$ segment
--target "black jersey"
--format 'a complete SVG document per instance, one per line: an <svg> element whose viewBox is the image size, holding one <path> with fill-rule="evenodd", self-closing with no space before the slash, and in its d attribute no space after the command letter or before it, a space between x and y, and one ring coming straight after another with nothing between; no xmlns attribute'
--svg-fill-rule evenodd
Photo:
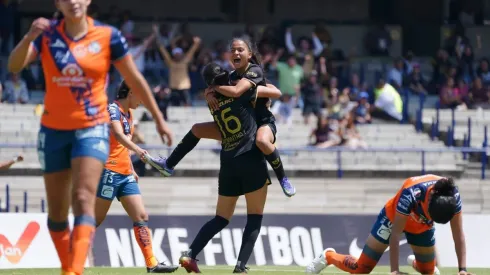
<svg viewBox="0 0 490 275"><path fill-rule="evenodd" d="M257 85L266 86L263 69L259 66L255 64L250 64L244 74L240 75L235 71L232 71L230 75L230 84L235 85L240 79L245 78L255 85L250 89L255 88L255 90ZM274 115L270 111L271 100L268 98L257 98L255 105L256 118L256 122L259 126L270 123L274 123L275 119Z"/></svg>
<svg viewBox="0 0 490 275"><path fill-rule="evenodd" d="M216 96L219 103L219 110L216 111L210 110L214 120L219 128L222 139L221 161L233 158L251 150L255 145L255 139L257 128L254 106L257 94L255 89L250 89L237 98L232 98L216 93Z"/></svg>

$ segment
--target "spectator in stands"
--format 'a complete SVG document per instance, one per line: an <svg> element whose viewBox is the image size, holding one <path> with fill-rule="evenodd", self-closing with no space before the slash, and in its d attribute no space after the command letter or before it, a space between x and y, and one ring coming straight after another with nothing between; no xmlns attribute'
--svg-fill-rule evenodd
<svg viewBox="0 0 490 275"><path fill-rule="evenodd" d="M213 61L221 66L224 69L228 71L230 71L234 70L233 66L232 65L229 60L230 60L231 52L228 50L226 50L219 53L217 59Z"/></svg>
<svg viewBox="0 0 490 275"><path fill-rule="evenodd" d="M127 10L125 10L122 15L122 21L120 29L123 36L126 37L133 37L135 24L133 20L131 20L131 15L132 17L131 11Z"/></svg>
<svg viewBox="0 0 490 275"><path fill-rule="evenodd" d="M280 58L284 51L283 49L280 49L274 58L272 62L273 67L277 68L278 74L279 84L279 88L283 94L286 94L291 96L294 102L298 102L300 94L300 88L301 82L303 78L304 73L303 68L299 65L297 63L296 57L293 55L288 55L286 63L282 62L278 62L279 57Z"/></svg>
<svg viewBox="0 0 490 275"><path fill-rule="evenodd" d="M444 77L448 70L451 65L448 54L444 49L439 49L436 56L432 61L433 70L432 81L432 93L438 94L438 92L441 87L444 83L445 82L445 78Z"/></svg>
<svg viewBox="0 0 490 275"><path fill-rule="evenodd" d="M457 51L464 51L465 47L471 44L469 39L465 34L465 28L458 22L452 30L452 34L446 39L445 44L445 49L451 57L452 56L457 56Z"/></svg>
<svg viewBox="0 0 490 275"><path fill-rule="evenodd" d="M281 96L281 98L274 103L271 109L271 111L274 115L275 116L278 123L282 124L291 125L292 123L292 114L295 104L293 101L291 96L286 94L286 95Z"/></svg>
<svg viewBox="0 0 490 275"><path fill-rule="evenodd" d="M365 92L364 86L363 88L361 85L359 75L356 73L355 73L351 75L351 79L349 85L343 90L347 89L349 95L350 101L357 101L361 92Z"/></svg>
<svg viewBox="0 0 490 275"><path fill-rule="evenodd" d="M488 87L483 86L482 79L478 77L474 79L473 86L472 86L469 92L470 104L471 108L474 109L480 108L485 109L490 109L490 92L488 88Z"/></svg>
<svg viewBox="0 0 490 275"><path fill-rule="evenodd" d="M344 120L346 124L342 129L342 140L343 138L342 145L343 145L351 149L363 148L367 148L367 144L362 138L355 124L354 116L349 114Z"/></svg>
<svg viewBox="0 0 490 275"><path fill-rule="evenodd" d="M269 44L262 44L260 49L259 50L259 51L262 56L262 65L264 69L265 77L269 82L274 85L279 86L278 81L278 73L277 68L272 65L272 62L274 58L275 54L273 47Z"/></svg>
<svg viewBox="0 0 490 275"><path fill-rule="evenodd" d="M480 60L479 66L477 69L477 75L482 81L484 86L490 86L490 77L489 62L487 58L484 58Z"/></svg>
<svg viewBox="0 0 490 275"><path fill-rule="evenodd" d="M389 51L392 44L391 34L385 28L384 24L380 23L370 30L367 34L365 38L365 47L369 55L376 56L389 56Z"/></svg>
<svg viewBox="0 0 490 275"><path fill-rule="evenodd" d="M0 162L0 170L5 170L9 169L12 165L18 162L22 162L24 159L25 158L21 155L19 155L8 161Z"/></svg>
<svg viewBox="0 0 490 275"><path fill-rule="evenodd" d="M285 44L289 54L291 55L295 55L298 60L298 64L302 64L306 61L305 58L306 56L310 56L310 61L312 56L317 57L323 52L323 45L314 32L313 31L311 41L306 37L299 37L298 42L299 47L297 49L294 43L292 37L291 28L287 28L285 34ZM313 42L313 48L312 44Z"/></svg>
<svg viewBox="0 0 490 275"><path fill-rule="evenodd" d="M400 95L393 86L385 82L383 78L379 79L374 92L375 94L375 100L373 109L371 113L372 117L376 117L382 119L390 121L402 121L402 116L403 102Z"/></svg>
<svg viewBox="0 0 490 275"><path fill-rule="evenodd" d="M474 71L474 54L471 46L467 44L463 51L459 49L461 48L457 48L456 51L458 62L460 72L460 76L464 79L465 82L470 83L473 79L475 74Z"/></svg>
<svg viewBox="0 0 490 275"><path fill-rule="evenodd" d="M303 112L304 124L309 124L309 119L312 113L319 119L321 112L321 104L323 100L322 89L318 82L318 79L316 71L313 71L308 78L308 80L303 83L301 90L301 94L303 98L304 105L303 106Z"/></svg>
<svg viewBox="0 0 490 275"><path fill-rule="evenodd" d="M390 70L388 78L389 83L396 89L400 92L403 84L403 80L405 76L404 69L404 62L402 58L397 58L394 62L394 67Z"/></svg>
<svg viewBox="0 0 490 275"><path fill-rule="evenodd" d="M157 34L157 41L162 45L167 48L171 46L171 42L173 39L177 30L178 26L177 24L173 24L171 28L169 30L169 26L166 24L161 24L159 28L159 32Z"/></svg>
<svg viewBox="0 0 490 275"><path fill-rule="evenodd" d="M454 78L448 78L445 85L441 88L440 95L440 107L443 108L456 108L461 105L464 104L458 88L455 88Z"/></svg>
<svg viewBox="0 0 490 275"><path fill-rule="evenodd" d="M371 123L370 106L369 101L368 103L369 98L369 94L366 92L361 92L359 95L359 99L357 104L354 108L352 114L352 116L354 123L358 124L362 124Z"/></svg>
<svg viewBox="0 0 490 275"><path fill-rule="evenodd" d="M313 130L310 136L310 141L314 138L314 141L311 145L319 148L328 148L340 144L341 140L339 130L337 117L332 117L329 119L323 116L318 119L317 128Z"/></svg>
<svg viewBox="0 0 490 275"><path fill-rule="evenodd" d="M409 88L413 93L420 94L426 94L427 92L426 87L428 86L428 82L425 79L420 70L420 66L418 63L414 63L413 66L413 70L409 76L408 76L406 81Z"/></svg>
<svg viewBox="0 0 490 275"><path fill-rule="evenodd" d="M189 75L189 64L192 62L194 55L200 46L202 40L198 37L194 37L192 46L186 54L182 48L173 48L171 55L163 45L159 43L158 47L169 69L169 86L171 90L170 103L175 106L179 106L183 105L187 106L191 105L189 92L191 87L191 81ZM159 29L158 26L153 26L153 33L159 33Z"/></svg>
<svg viewBox="0 0 490 275"><path fill-rule="evenodd" d="M153 88L155 96L156 101L165 121L168 121L168 114L167 110L169 104L171 91L165 83L163 83Z"/></svg>
<svg viewBox="0 0 490 275"><path fill-rule="evenodd" d="M414 55L412 51L408 51L403 59L404 63L404 72L407 74L411 74L413 70L413 66L415 63L415 61L413 59Z"/></svg>
<svg viewBox="0 0 490 275"><path fill-rule="evenodd" d="M29 93L25 81L21 78L19 74L15 73L12 73L10 78L11 79L5 82L5 86L3 94L1 101L13 104L17 103L24 104L28 102L29 98Z"/></svg>
<svg viewBox="0 0 490 275"><path fill-rule="evenodd" d="M204 49L200 51L199 55L195 61L190 67L191 91L190 95L192 102L196 102L196 99L204 99L204 91L207 86L201 74L202 71L205 65L209 64L213 60L212 53L210 49Z"/></svg>
<svg viewBox="0 0 490 275"><path fill-rule="evenodd" d="M156 33L153 33L149 36L140 44L140 39L137 38L132 35L126 35L126 38L128 42L129 50L138 69L141 73L143 73L145 69L145 53L148 48L153 41L154 41L156 37Z"/></svg>

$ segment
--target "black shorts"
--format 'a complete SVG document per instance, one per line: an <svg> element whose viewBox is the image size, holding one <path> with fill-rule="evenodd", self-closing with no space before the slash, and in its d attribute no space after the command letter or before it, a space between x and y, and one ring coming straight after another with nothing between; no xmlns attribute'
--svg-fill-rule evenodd
<svg viewBox="0 0 490 275"><path fill-rule="evenodd" d="M273 145L276 141L276 138L277 130L276 126L274 122L267 122L269 123L265 123L258 125L258 129L259 128L263 126L269 126L269 127L271 130L273 134L274 138L273 139L273 143L272 141Z"/></svg>
<svg viewBox="0 0 490 275"><path fill-rule="evenodd" d="M239 196L261 189L266 184L272 184L268 172L267 163L262 153L255 145L254 148L247 152L234 158L221 161L218 184L218 191L219 195L232 197Z"/></svg>

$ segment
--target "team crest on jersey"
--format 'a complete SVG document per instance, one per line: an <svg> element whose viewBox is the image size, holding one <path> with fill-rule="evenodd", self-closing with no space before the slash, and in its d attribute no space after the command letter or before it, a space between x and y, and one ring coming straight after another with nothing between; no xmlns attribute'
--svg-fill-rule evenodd
<svg viewBox="0 0 490 275"><path fill-rule="evenodd" d="M97 41L93 41L93 42L89 44L88 48L88 52L92 54L98 54L101 50L101 46Z"/></svg>
<svg viewBox="0 0 490 275"><path fill-rule="evenodd" d="M256 73L252 71L248 71L246 74L247 76L255 78L256 76L257 78L257 74Z"/></svg>
<svg viewBox="0 0 490 275"><path fill-rule="evenodd" d="M415 188L413 193L416 198L420 197L421 193L421 190L419 188Z"/></svg>
<svg viewBox="0 0 490 275"><path fill-rule="evenodd" d="M61 73L65 76L75 77L79 77L83 75L83 72L81 68L76 64L68 64L62 69Z"/></svg>
<svg viewBox="0 0 490 275"><path fill-rule="evenodd" d="M76 45L73 49L73 55L78 58L82 58L86 56L87 52L87 47L86 49L85 45Z"/></svg>

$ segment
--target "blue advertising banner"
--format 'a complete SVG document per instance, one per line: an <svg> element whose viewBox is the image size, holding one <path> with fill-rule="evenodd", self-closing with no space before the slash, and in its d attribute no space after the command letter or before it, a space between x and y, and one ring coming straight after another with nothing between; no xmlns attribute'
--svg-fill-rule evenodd
<svg viewBox="0 0 490 275"><path fill-rule="evenodd" d="M332 247L341 253L359 256L365 241L376 219L376 215L289 215L265 214L263 221L263 225L252 256L249 261L249 265L294 265L305 266L315 257L319 255L325 248ZM94 266L127 267L145 266L145 262L138 245L134 237L131 220L125 216L108 216L103 223L97 230L93 246ZM152 231L153 249L158 260L177 264L182 251L187 250L192 241L203 224L213 216L150 216L149 225ZM243 229L246 223L246 216L235 216L227 227L213 238L198 257L200 265L235 265L241 242ZM411 250L403 236L400 243L400 262L404 263ZM389 265L389 258L387 254L381 259L380 264Z"/></svg>

